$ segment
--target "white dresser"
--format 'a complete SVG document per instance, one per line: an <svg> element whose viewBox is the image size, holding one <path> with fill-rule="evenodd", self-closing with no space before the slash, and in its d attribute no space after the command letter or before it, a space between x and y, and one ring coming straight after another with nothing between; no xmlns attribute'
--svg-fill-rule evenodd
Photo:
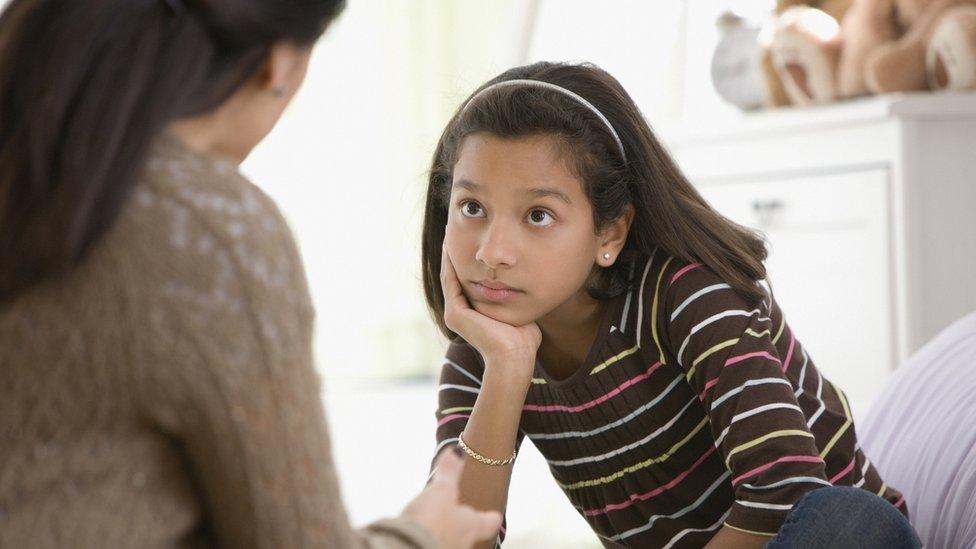
<svg viewBox="0 0 976 549"><path fill-rule="evenodd" d="M776 296L794 330L821 370L848 394L858 416L870 404L890 370L950 322L976 309L976 94L915 94L878 97L824 107L760 112L714 127L685 128L662 136L684 171L716 209L735 221L766 233L771 251L767 265Z"/></svg>

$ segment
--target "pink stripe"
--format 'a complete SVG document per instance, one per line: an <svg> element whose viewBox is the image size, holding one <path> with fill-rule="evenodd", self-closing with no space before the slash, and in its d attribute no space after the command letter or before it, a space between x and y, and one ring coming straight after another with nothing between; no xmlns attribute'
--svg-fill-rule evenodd
<svg viewBox="0 0 976 549"><path fill-rule="evenodd" d="M470 415L456 414L450 415L445 417L440 420L437 425L439 427L451 421L458 419L470 418Z"/></svg>
<svg viewBox="0 0 976 549"><path fill-rule="evenodd" d="M795 336L791 330L790 337L790 343L786 357L786 358L782 365L782 371L785 373L791 360L792 355L795 347Z"/></svg>
<svg viewBox="0 0 976 549"><path fill-rule="evenodd" d="M771 355L765 351L761 351L757 352L749 353L727 359L724 366L727 367L750 358L760 357L767 358L778 363L779 359ZM699 395L699 399L703 402L707 391L713 387L718 382L719 378L717 377L710 380L706 383L704 388Z"/></svg>
<svg viewBox="0 0 976 549"><path fill-rule="evenodd" d="M671 285L686 273L702 265L701 263L695 263L686 266L677 272L672 278L668 284Z"/></svg>
<svg viewBox="0 0 976 549"><path fill-rule="evenodd" d="M576 406L567 406L557 405L543 406L527 404L523 406L523 411L548 412L560 411L569 412L579 412L593 407L619 394L625 389L649 377L655 370L661 366L661 362L657 362L649 368L646 372L626 381L619 386L608 393L592 401Z"/></svg>
<svg viewBox="0 0 976 549"><path fill-rule="evenodd" d="M719 378L716 377L706 383L704 388L699 396L700 401L704 402L705 395L708 390L718 383Z"/></svg>
<svg viewBox="0 0 976 549"><path fill-rule="evenodd" d="M717 449L713 446L704 454L688 469L677 476L666 484L652 490L643 494L632 494L628 496L628 500L620 503L611 504L601 508L592 509L583 511L584 516L595 516L605 514L612 511L626 508L639 501L645 501L669 490L679 483L698 467L702 463Z"/></svg>
<svg viewBox="0 0 976 549"><path fill-rule="evenodd" d="M767 358L779 364L779 359L765 351L760 351L758 352L749 353L730 358L726 361L725 366L726 367L730 366L742 361L746 360L750 358L759 357Z"/></svg>
<svg viewBox="0 0 976 549"><path fill-rule="evenodd" d="M893 505L896 507L900 507L904 506L905 502L904 496L899 499Z"/></svg>
<svg viewBox="0 0 976 549"><path fill-rule="evenodd" d="M828 481L832 484L834 484L852 470L855 464L855 458L852 458L850 464Z"/></svg>
<svg viewBox="0 0 976 549"><path fill-rule="evenodd" d="M794 462L824 463L822 459L818 456L798 455L793 456L785 456L774 461L758 467L745 473L734 479L732 481L733 486L745 479L758 474L769 469L779 463Z"/></svg>

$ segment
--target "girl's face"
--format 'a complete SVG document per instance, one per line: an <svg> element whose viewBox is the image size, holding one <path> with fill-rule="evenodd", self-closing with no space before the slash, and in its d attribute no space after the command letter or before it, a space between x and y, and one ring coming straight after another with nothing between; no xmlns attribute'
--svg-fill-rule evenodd
<svg viewBox="0 0 976 549"><path fill-rule="evenodd" d="M592 211L582 183L569 168L560 145L554 138L542 135L519 138L503 138L480 133L469 136L463 141L454 170L445 240L447 252L452 260L465 295L476 310L492 318L516 326L534 322L586 299L584 285L595 264L605 251L618 251L604 248L605 240L595 232Z"/></svg>

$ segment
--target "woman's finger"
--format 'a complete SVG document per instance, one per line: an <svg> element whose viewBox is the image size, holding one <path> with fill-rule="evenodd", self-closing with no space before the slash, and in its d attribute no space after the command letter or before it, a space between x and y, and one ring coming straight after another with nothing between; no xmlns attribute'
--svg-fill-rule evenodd
<svg viewBox="0 0 976 549"><path fill-rule="evenodd" d="M473 511L474 515L471 520L472 524L472 532L477 540L490 540L494 538L498 535L502 522L502 517L500 513L496 511Z"/></svg>
<svg viewBox="0 0 976 549"><path fill-rule="evenodd" d="M440 453L435 461L434 468L433 482L439 484L446 484L455 487L459 484L464 464L464 460L452 449L446 449Z"/></svg>

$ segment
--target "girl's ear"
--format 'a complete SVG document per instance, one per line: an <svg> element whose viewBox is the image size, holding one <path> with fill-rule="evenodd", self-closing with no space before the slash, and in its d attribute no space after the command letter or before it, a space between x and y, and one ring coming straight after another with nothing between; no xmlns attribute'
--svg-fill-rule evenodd
<svg viewBox="0 0 976 549"><path fill-rule="evenodd" d="M599 233L598 238L598 245L596 263L603 267L608 267L614 264L625 244L634 216L634 209L631 204L627 204L621 213L620 216L606 225Z"/></svg>

